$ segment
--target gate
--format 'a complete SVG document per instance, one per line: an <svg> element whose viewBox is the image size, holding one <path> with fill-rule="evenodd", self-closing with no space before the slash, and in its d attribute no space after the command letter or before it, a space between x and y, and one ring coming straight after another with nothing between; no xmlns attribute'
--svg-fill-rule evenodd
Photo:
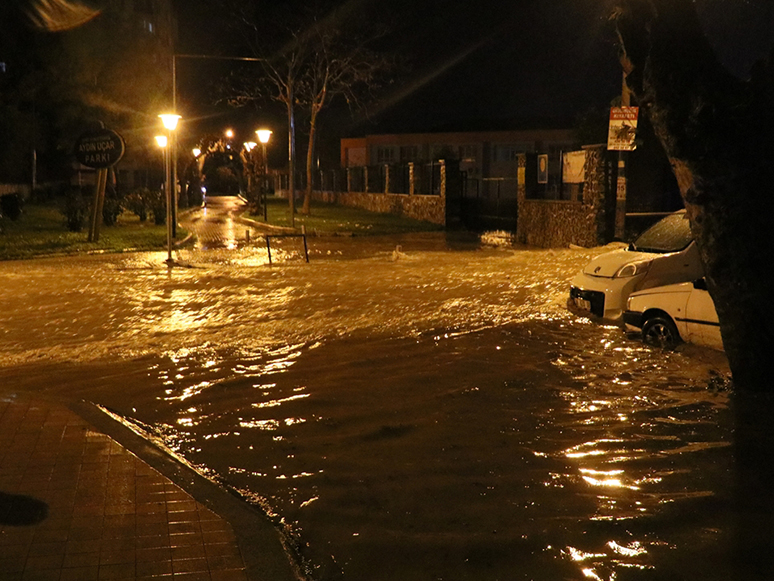
<svg viewBox="0 0 774 581"><path fill-rule="evenodd" d="M517 199L518 183L517 178L493 178L469 179L465 176L463 180L464 185L462 201L462 220L466 227L473 230L486 230L490 229L515 231L517 223L517 215L518 203Z"/></svg>

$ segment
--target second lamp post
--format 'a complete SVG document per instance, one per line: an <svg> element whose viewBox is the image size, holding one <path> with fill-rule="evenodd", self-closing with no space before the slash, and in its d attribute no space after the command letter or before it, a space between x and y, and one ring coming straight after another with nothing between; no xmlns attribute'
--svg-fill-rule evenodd
<svg viewBox="0 0 774 581"><path fill-rule="evenodd" d="M176 221L177 209L177 196L173 194L172 188L177 186L172 184L170 163L167 161L165 171L166 223L167 221L167 246L168 254L167 263L172 265L172 243L174 223ZM174 137L174 132L181 117L176 114L161 114L159 116L168 133L167 154L167 160L177 159L173 154L176 148Z"/></svg>
<svg viewBox="0 0 774 581"><path fill-rule="evenodd" d="M271 137L272 131L267 129L260 129L255 131L262 146L263 167L262 194L262 198L264 218L264 222L267 222L267 189L268 173L267 150L267 145Z"/></svg>

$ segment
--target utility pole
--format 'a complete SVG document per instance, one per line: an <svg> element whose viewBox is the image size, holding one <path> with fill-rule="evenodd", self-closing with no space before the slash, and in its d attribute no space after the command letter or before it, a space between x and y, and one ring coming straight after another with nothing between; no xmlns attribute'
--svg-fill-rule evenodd
<svg viewBox="0 0 774 581"><path fill-rule="evenodd" d="M619 149L618 156L618 161L616 191L615 220L615 230L614 235L616 239L625 240L626 217L627 183L626 171L628 152ZM621 107L630 107L630 93L626 80L626 74L624 71L622 78Z"/></svg>

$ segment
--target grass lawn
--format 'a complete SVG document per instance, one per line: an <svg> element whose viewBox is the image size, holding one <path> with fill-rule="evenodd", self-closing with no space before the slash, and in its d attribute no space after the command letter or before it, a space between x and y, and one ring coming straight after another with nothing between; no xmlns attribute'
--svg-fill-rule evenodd
<svg viewBox="0 0 774 581"><path fill-rule="evenodd" d="M87 242L88 226L81 232L69 232L65 225L65 218L56 205L32 205L28 204L18 221L12 221L7 218L2 219L2 233L0 233L0 260L21 259L54 254L71 254L93 252L121 252L127 250L166 249L166 225L156 226L151 220L141 223L138 217L128 212L123 212L115 226L102 226L100 230L100 241L91 243ZM178 239L187 235L178 229Z"/></svg>
<svg viewBox="0 0 774 581"><path fill-rule="evenodd" d="M338 205L312 202L309 216L295 213L295 227L300 229L302 225L306 226L307 233L324 234L349 233L356 235L380 235L443 230L443 226L431 223L390 214L376 213L357 208ZM268 224L275 226L289 227L289 200L278 198L269 198L267 206ZM263 215L250 215L246 217L263 223ZM296 211L300 209L300 201Z"/></svg>

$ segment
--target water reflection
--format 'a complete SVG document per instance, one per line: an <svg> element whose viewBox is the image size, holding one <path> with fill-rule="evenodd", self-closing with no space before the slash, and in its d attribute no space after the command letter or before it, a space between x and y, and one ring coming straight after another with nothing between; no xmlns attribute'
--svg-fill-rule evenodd
<svg viewBox="0 0 774 581"><path fill-rule="evenodd" d="M587 259L582 251L517 251L501 248L452 253L435 248L419 250L402 240L407 260L391 261L394 243L369 242L341 259L335 241L315 243L318 261L266 268L265 249L243 245L232 252L186 255L197 268L168 270L149 266L140 256L122 258L113 269L96 271L86 262L68 290L53 284L51 273L33 278L23 301L10 292L3 295L12 310L24 303L48 305L4 320L4 354L23 360L93 361L102 357L111 364L98 373L63 375L47 389L100 402L122 412L198 469L236 490L294 531L309 570L318 578L352 580L525 578L538 580L664 578L729 579L715 557L729 535L730 425L727 394L706 389L711 364L678 352L662 353L628 340L618 328L595 325L570 315L564 307L567 278ZM93 281L93 294L75 292L83 278ZM105 305L100 317L90 315L97 304ZM48 292L56 300L47 304L39 295Z"/></svg>
<svg viewBox="0 0 774 581"><path fill-rule="evenodd" d="M304 539L310 571L330 567L331 553L346 579L393 579L393 575L373 573L374 567L403 576L415 566L410 545L423 552L423 569L440 577L479 579L480 565L469 551L483 531L496 531L504 552L489 555L488 566L503 572L512 568L513 554L534 579L559 579L565 561L584 577L603 580L624 579L634 571L670 571L668 553L678 551L692 558L713 546L709 541L685 545L693 523L680 524L681 515L708 499L723 495L728 439L722 427L727 408L726 396L704 390L705 371L671 378L686 361L629 344L619 330L572 325L561 319L469 333L454 330L406 339L299 344L248 354L181 351L157 370L160 383L174 376L174 387L159 399L177 408L157 410L160 416L177 418L159 430L167 444L279 517ZM443 550L451 534L467 548L456 559ZM382 553L385 543L398 543L406 558L391 555L389 568ZM516 547L522 542L543 544L529 559ZM723 529L725 525L706 514L698 528ZM598 349L588 350L588 338L596 336Z"/></svg>

